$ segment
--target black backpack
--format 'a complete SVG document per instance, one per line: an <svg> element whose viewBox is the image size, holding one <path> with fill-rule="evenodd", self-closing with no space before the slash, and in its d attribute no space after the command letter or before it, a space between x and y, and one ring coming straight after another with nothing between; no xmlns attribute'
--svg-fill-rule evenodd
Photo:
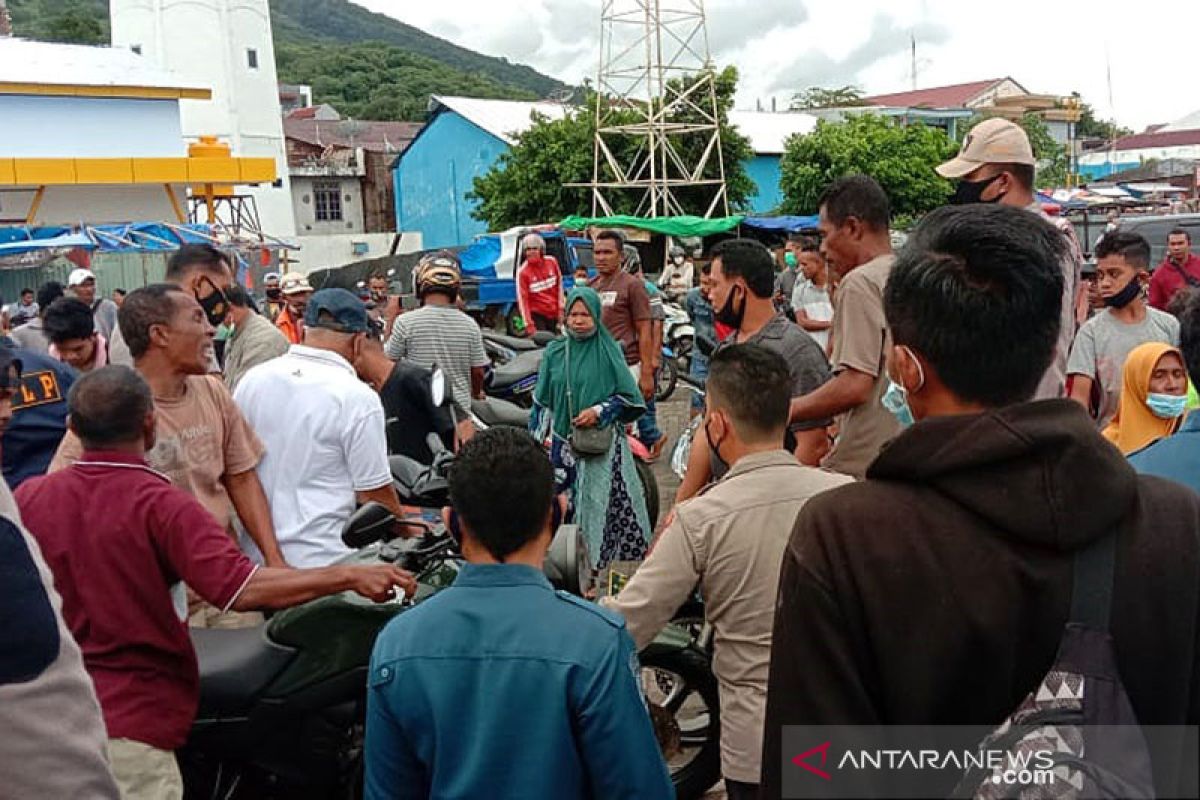
<svg viewBox="0 0 1200 800"><path fill-rule="evenodd" d="M998 773L984 767L967 770L955 791L954 797L992 798L1150 798L1155 796L1148 746L1119 675L1109 627L1117 536L1114 532L1075 553L1071 610L1053 665L1037 687L1006 720L981 742L980 751L1001 751L1014 763L1030 763L1030 769L1045 768L1031 755L1052 753L1053 783L1018 785L1003 783ZM1098 736L1095 726L1110 726Z"/></svg>

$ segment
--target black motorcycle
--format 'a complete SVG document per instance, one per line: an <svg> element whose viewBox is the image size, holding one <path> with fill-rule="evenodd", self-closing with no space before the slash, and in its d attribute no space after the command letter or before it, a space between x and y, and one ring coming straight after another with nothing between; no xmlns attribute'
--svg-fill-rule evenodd
<svg viewBox="0 0 1200 800"><path fill-rule="evenodd" d="M370 503L356 511L342 535L345 545L359 549L342 563L392 563L413 573L419 582L415 596L377 604L346 591L277 613L263 626L238 630L192 630L199 663L201 690L199 709L186 746L179 753L187 800L281 799L348 799L362 797L367 670L376 636L393 617L452 584L463 562L457 543L442 527L420 523L421 536L388 541L396 520L381 505ZM685 620L669 626L640 655L643 691L680 799L698 797L719 779L719 700L707 653ZM582 596L591 594L593 573L585 541L576 527L563 525L556 534L545 562L544 572L556 588Z"/></svg>

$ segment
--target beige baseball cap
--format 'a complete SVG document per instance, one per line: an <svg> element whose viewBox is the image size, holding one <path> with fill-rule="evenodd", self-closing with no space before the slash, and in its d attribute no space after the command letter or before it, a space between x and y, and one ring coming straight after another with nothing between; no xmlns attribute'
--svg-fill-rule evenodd
<svg viewBox="0 0 1200 800"><path fill-rule="evenodd" d="M1022 164L1035 166L1036 162L1027 135L1021 127L1011 121L999 118L992 118L979 123L968 133L958 156L936 168L936 172L944 178L953 179L962 178L985 164Z"/></svg>
<svg viewBox="0 0 1200 800"><path fill-rule="evenodd" d="M310 293L314 291L305 274L294 272L289 272L284 275L281 280L281 290L284 295L290 295L304 293Z"/></svg>

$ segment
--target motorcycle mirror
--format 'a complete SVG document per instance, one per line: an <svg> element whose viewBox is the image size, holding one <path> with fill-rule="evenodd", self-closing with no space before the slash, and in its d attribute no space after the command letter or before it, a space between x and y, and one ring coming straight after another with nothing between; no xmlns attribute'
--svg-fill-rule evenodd
<svg viewBox="0 0 1200 800"><path fill-rule="evenodd" d="M434 367L431 376L431 395L433 403L435 407L440 407L446 402L446 379L445 374L439 367Z"/></svg>
<svg viewBox="0 0 1200 800"><path fill-rule="evenodd" d="M347 522L342 533L342 541L349 548L360 549L386 537L396 519L387 508L376 502L368 502L353 513Z"/></svg>
<svg viewBox="0 0 1200 800"><path fill-rule="evenodd" d="M586 541L578 525L559 525L544 561L543 571L554 587L582 597L587 595L592 586L594 575Z"/></svg>

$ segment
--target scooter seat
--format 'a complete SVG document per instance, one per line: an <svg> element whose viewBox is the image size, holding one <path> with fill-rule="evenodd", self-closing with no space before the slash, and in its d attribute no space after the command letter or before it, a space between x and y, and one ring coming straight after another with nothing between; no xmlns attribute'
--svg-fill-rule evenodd
<svg viewBox="0 0 1200 800"><path fill-rule="evenodd" d="M546 345L539 344L536 338L532 338L514 337L491 332L484 332L483 337L487 340L500 345L514 351L523 352L536 350Z"/></svg>
<svg viewBox="0 0 1200 800"><path fill-rule="evenodd" d="M536 350L520 353L509 362L495 367L492 372L492 380L489 388L493 391L504 391L510 389L523 380L536 380L544 351Z"/></svg>
<svg viewBox="0 0 1200 800"><path fill-rule="evenodd" d="M472 400L472 411L485 423L490 426L507 426L528 429L530 417L530 411L500 398L489 397L485 400Z"/></svg>
<svg viewBox="0 0 1200 800"><path fill-rule="evenodd" d="M251 628L237 629L189 629L198 660L200 680L200 699L197 719L212 718L242 712L249 708L252 704L293 659L296 651L271 642L266 636L266 625Z"/></svg>

